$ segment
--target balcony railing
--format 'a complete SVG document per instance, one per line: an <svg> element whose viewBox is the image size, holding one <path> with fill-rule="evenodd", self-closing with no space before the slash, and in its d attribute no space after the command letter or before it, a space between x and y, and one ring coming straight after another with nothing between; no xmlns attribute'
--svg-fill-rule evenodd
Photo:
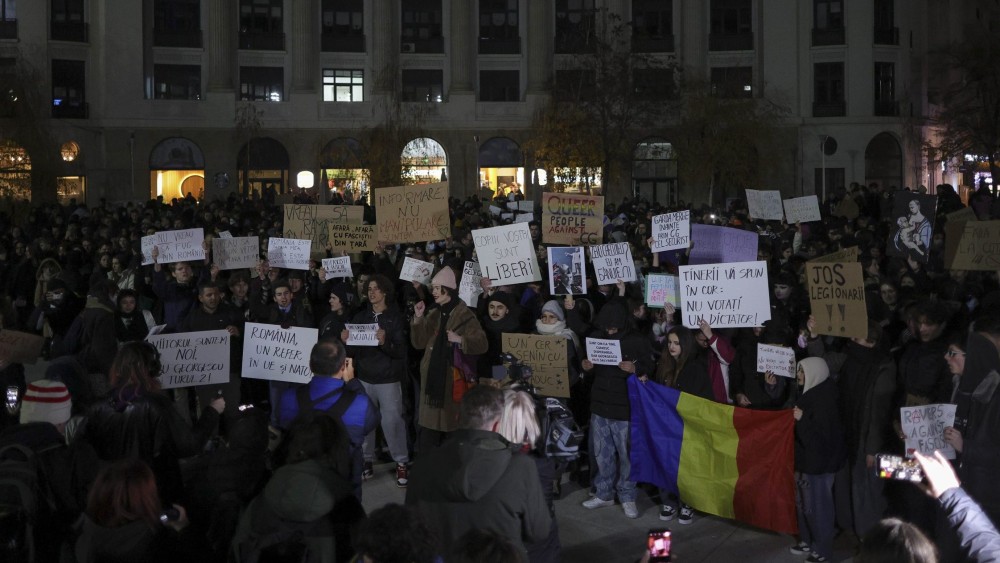
<svg viewBox="0 0 1000 563"><path fill-rule="evenodd" d="M884 101L875 100L874 105L874 115L878 116L895 117L899 116L899 102L894 100Z"/></svg>
<svg viewBox="0 0 1000 563"><path fill-rule="evenodd" d="M838 28L813 28L812 33L812 45L815 46L842 45L846 44L845 30L842 26Z"/></svg>
<svg viewBox="0 0 1000 563"><path fill-rule="evenodd" d="M170 30L154 29L153 36L153 46L164 47L191 48L199 48L203 47L203 35L201 30Z"/></svg>
<svg viewBox="0 0 1000 563"><path fill-rule="evenodd" d="M813 102L813 117L840 117L846 115L846 101L841 101L837 102Z"/></svg>
<svg viewBox="0 0 1000 563"><path fill-rule="evenodd" d="M711 33L709 37L709 51L748 51L754 49L754 36L752 32L744 32L746 33L730 34Z"/></svg>
<svg viewBox="0 0 1000 563"><path fill-rule="evenodd" d="M16 19L9 19L5 20L0 20L0 39L16 39L18 28Z"/></svg>
<svg viewBox="0 0 1000 563"><path fill-rule="evenodd" d="M285 34L282 32L251 32L241 32L239 40L240 49L251 50L260 50L281 51L285 50Z"/></svg>
<svg viewBox="0 0 1000 563"><path fill-rule="evenodd" d="M401 53L429 53L440 54L444 53L444 37L435 37L424 39L417 39L401 37Z"/></svg>
<svg viewBox="0 0 1000 563"><path fill-rule="evenodd" d="M879 45L899 45L899 27L885 27L881 28L877 27L874 30L874 44Z"/></svg>
<svg viewBox="0 0 1000 563"><path fill-rule="evenodd" d="M89 104L84 102L80 103L65 102L61 104L52 106L52 118L87 119L89 115Z"/></svg>
<svg viewBox="0 0 1000 563"><path fill-rule="evenodd" d="M669 53L675 51L674 35L659 36L639 35L632 35L632 48L633 52L650 53Z"/></svg>
<svg viewBox="0 0 1000 563"><path fill-rule="evenodd" d="M499 38L479 37L479 54L520 54L521 50L521 41L520 37L508 38Z"/></svg>
<svg viewBox="0 0 1000 563"><path fill-rule="evenodd" d="M89 33L88 24L81 22L60 22L52 21L50 29L51 39L55 40L77 42L87 42Z"/></svg>
<svg viewBox="0 0 1000 563"><path fill-rule="evenodd" d="M326 52L341 52L364 53L366 48L365 35L345 35L339 34L329 31L324 31L321 36L321 51Z"/></svg>

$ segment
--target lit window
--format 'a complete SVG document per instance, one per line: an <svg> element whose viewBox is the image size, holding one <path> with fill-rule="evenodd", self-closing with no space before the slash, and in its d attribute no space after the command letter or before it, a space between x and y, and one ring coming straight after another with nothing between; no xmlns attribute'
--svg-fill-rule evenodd
<svg viewBox="0 0 1000 563"><path fill-rule="evenodd" d="M363 70L353 69L323 69L323 100L337 102L364 102L364 87Z"/></svg>

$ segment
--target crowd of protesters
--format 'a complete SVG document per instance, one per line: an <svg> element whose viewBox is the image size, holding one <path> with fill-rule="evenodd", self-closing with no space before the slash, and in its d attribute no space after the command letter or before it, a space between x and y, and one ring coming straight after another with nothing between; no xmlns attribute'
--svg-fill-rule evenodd
<svg viewBox="0 0 1000 563"><path fill-rule="evenodd" d="M688 524L698 517L692 506L630 479L628 376L748 409L794 409L797 495L801 536L791 551L816 562L830 559L837 529L855 539L893 535L882 518L896 516L913 524L906 532L932 538L942 560L1000 558L990 520L1000 523L1000 490L990 480L1000 467L1000 287L996 271L949 270L944 262L946 216L966 207L950 185L938 186L932 243L906 256L889 257L885 247L896 227L893 202L914 192L856 185L823 205L823 221L799 224L750 219L745 203L734 199L726 209L692 208L692 221L754 231L759 234L758 259L768 263L771 320L758 327L717 330L704 321L685 329L675 309L646 307L642 277L653 272L677 273L687 254L650 252L651 217L690 206L627 198L606 206L604 241L629 243L640 281L598 286L588 265L586 296L549 295L549 280L495 288L485 279L477 305L471 307L457 296L465 261L477 259L471 231L511 221L489 211L489 200L451 199L451 237L416 245L380 243L378 251L352 255L355 278L327 280L317 261L309 271L273 269L266 260L267 237L283 236L281 207L270 198L111 204L34 206L23 216L0 216L0 327L44 336L45 379L26 384L24 366L0 357L0 379L8 391L0 450L17 443L33 451L42 470L40 520L46 528L33 545L39 560L253 560L291 538L261 537L271 522L295 523L296 538L308 538L310 561L487 561L560 561L553 502L569 478L592 490L588 510L619 504L626 518L639 518L636 496L647 493L658 505L658 519ZM476 405L462 405L468 382L452 373L476 373L481 386L505 373L501 333L561 335L567 339L571 411L589 436L585 453L570 468L558 466L538 451L531 399L522 392L499 397L476 392ZM943 436L958 454L954 465L967 497L935 491L934 499L910 484L877 478L876 455L905 453L899 407L956 403L956 419ZM818 334L804 278L806 261L856 246L863 266L869 322L865 338L837 338ZM143 338L158 324L168 333L223 329L232 335L230 383L164 391L157 381L159 355ZM247 322L319 329L312 359L313 381L304 387L240 377L243 329ZM140 238L162 230L204 228L206 259L196 262L142 265ZM253 270L222 271L212 262L210 240L222 233L261 237L261 263ZM385 506L366 517L358 500L381 462L394 462L397 487L407 488L407 506ZM538 475L535 500L517 508L487 492L492 486L518 488L505 471L524 471L524 461L497 453L498 447L514 456L530 456ZM796 380L756 371L757 343L791 347L799 360ZM581 342L588 336L620 340L624 361L617 366L594 365ZM398 279L405 257L430 261L436 270L429 286ZM376 347L346 346L349 323L379 324ZM1000 207L985 185L968 202L980 220L1000 217ZM462 491L433 482L435 472L421 467L421 458L461 475ZM528 225L543 272L548 271L540 223ZM955 524L955 504L986 517ZM360 200L366 223L376 223L375 210ZM8 543L8 549L28 548L31 539ZM281 555L302 561L303 553L290 548ZM490 462L457 467L478 455ZM514 512L523 525L512 525L504 511ZM4 530L24 522L3 517ZM303 417L316 410L331 417Z"/></svg>

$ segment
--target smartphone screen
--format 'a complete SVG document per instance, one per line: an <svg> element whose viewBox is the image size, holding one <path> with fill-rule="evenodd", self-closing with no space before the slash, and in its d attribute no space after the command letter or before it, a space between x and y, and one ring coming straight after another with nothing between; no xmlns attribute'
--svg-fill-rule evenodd
<svg viewBox="0 0 1000 563"><path fill-rule="evenodd" d="M923 472L917 461L890 454L878 454L876 457L876 463L877 473L880 478L916 482L921 482L923 479Z"/></svg>
<svg viewBox="0 0 1000 563"><path fill-rule="evenodd" d="M653 529L648 532L647 544L650 563L656 563L667 562L671 561L670 551L671 549L671 532L667 529Z"/></svg>
<svg viewBox="0 0 1000 563"><path fill-rule="evenodd" d="M6 398L7 406L12 408L17 405L19 396L19 390L17 386L7 386Z"/></svg>

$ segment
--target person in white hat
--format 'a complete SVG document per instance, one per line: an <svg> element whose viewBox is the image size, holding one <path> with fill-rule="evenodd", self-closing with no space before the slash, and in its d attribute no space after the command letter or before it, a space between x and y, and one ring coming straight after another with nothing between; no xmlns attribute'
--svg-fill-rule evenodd
<svg viewBox="0 0 1000 563"><path fill-rule="evenodd" d="M65 426L71 417L72 399L66 386L61 382L44 379L29 383L22 401L20 412L20 424L26 424L38 422L47 422L53 424L60 434L65 434Z"/></svg>

